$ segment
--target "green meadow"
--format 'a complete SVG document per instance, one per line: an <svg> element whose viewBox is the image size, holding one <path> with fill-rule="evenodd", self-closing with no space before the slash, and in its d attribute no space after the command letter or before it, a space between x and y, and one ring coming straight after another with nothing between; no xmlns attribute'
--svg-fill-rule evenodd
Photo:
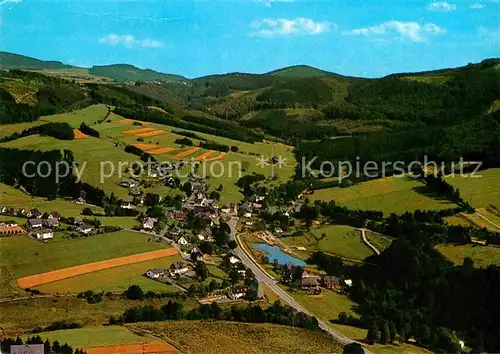
<svg viewBox="0 0 500 354"><path fill-rule="evenodd" d="M147 235L130 231L119 231L117 232L97 235L75 239L66 238L64 232L55 232L53 240L44 243L34 239L25 234L8 237L0 238L0 248L2 252L2 256L0 260L2 269L1 284L1 290L2 296L17 290L15 279L22 277L41 273L63 268L135 254L167 248L166 244L156 242Z"/></svg>
<svg viewBox="0 0 500 354"><path fill-rule="evenodd" d="M446 177L446 180L455 187L459 188L462 198L476 208L482 207L486 207L491 204L500 209L500 168L494 168L477 172L476 177L478 178L472 178L467 175L462 176L458 175L451 177Z"/></svg>
<svg viewBox="0 0 500 354"><path fill-rule="evenodd" d="M443 198L427 192L425 186L420 182L408 177L388 177L360 183L347 188L342 188L338 187L318 190L315 191L311 198L313 200L320 200L327 201L332 200L339 204L353 209L372 210L378 210L383 211L385 215L392 213L401 214L407 211L412 212L418 209L423 210L437 210L456 207L456 205Z"/></svg>

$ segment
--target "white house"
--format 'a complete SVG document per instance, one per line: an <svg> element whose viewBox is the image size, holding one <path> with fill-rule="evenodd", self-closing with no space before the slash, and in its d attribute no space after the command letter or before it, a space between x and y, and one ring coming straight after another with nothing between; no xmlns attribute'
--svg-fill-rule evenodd
<svg viewBox="0 0 500 354"><path fill-rule="evenodd" d="M189 242L187 240L184 236L182 236L178 239L177 243L184 246L188 245Z"/></svg>
<svg viewBox="0 0 500 354"><path fill-rule="evenodd" d="M229 259L230 264L233 265L237 264L241 262L238 258L234 256L230 256Z"/></svg>
<svg viewBox="0 0 500 354"><path fill-rule="evenodd" d="M148 217L144 219L142 225L144 230L145 229L152 230L154 226L157 221L157 219L155 218Z"/></svg>
<svg viewBox="0 0 500 354"><path fill-rule="evenodd" d="M235 287L233 291L228 294L229 298L233 300L244 298L247 292L248 292L248 288L240 286L236 287Z"/></svg>
<svg viewBox="0 0 500 354"><path fill-rule="evenodd" d="M89 234L94 229L91 226L87 225L83 225L76 228L77 231L83 234Z"/></svg>
<svg viewBox="0 0 500 354"><path fill-rule="evenodd" d="M246 218L252 218L252 214L249 212L245 212L243 216Z"/></svg>
<svg viewBox="0 0 500 354"><path fill-rule="evenodd" d="M249 221L245 222L245 225L248 226L252 226L253 224L253 222L252 221Z"/></svg>
<svg viewBox="0 0 500 354"><path fill-rule="evenodd" d="M157 279L165 275L166 271L163 269L158 268L155 268L151 269L146 272L146 276L151 279Z"/></svg>
<svg viewBox="0 0 500 354"><path fill-rule="evenodd" d="M171 276L180 275L184 274L189 271L189 270L186 264L182 262L176 262L172 264L171 265L169 271Z"/></svg>
<svg viewBox="0 0 500 354"><path fill-rule="evenodd" d="M36 235L37 239L42 240L52 239L53 237L53 233L51 229L42 229L36 233Z"/></svg>
<svg viewBox="0 0 500 354"><path fill-rule="evenodd" d="M6 206L0 206L0 213L6 213L8 209Z"/></svg>
<svg viewBox="0 0 500 354"><path fill-rule="evenodd" d="M135 187L137 185L135 181L130 179L125 180L121 181L121 186L128 188Z"/></svg>
<svg viewBox="0 0 500 354"><path fill-rule="evenodd" d="M137 208L136 207L136 206L132 204L129 202L127 203L122 203L121 206L122 209L129 209L129 210Z"/></svg>

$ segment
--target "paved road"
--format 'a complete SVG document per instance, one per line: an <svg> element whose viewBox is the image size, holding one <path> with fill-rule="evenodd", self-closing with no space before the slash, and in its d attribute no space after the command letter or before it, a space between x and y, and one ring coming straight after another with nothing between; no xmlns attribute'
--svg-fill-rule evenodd
<svg viewBox="0 0 500 354"><path fill-rule="evenodd" d="M369 241L366 236L366 233L367 229L363 228L359 228L361 229L357 229L361 232L361 235L363 242L367 245L378 255L380 255L380 251L372 244Z"/></svg>
<svg viewBox="0 0 500 354"><path fill-rule="evenodd" d="M302 312L314 317L316 317L294 300L288 293L278 286L277 281L271 276L259 265L254 261L253 257L248 254L243 248L238 238L234 235L235 238L238 243L238 247L233 251L246 267L252 270L258 281L267 285L271 290L275 292L280 299L289 306L300 312ZM334 337L338 341L344 345L354 342L356 342L344 336L330 327L324 322L318 319L319 327ZM370 353L370 352L365 349L365 353Z"/></svg>

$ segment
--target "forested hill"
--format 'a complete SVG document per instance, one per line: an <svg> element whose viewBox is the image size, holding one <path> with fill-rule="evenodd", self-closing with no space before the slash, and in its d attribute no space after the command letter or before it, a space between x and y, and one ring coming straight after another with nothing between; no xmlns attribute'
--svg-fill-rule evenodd
<svg viewBox="0 0 500 354"><path fill-rule="evenodd" d="M214 133L219 129L222 136L231 136L248 141L262 138L279 140L295 146L298 157L311 154L330 160L360 156L378 159L402 155L414 158L426 153L447 159L462 155L483 157L496 143L493 132L498 132L500 99L500 59L487 59L480 63L419 73L400 73L377 79L347 77L302 65L285 68L265 74L234 73L208 76L189 80L180 76L139 69L130 65L93 66L88 74L113 78L115 82L73 83L73 77L50 78L51 71L43 71L47 76L16 72L3 72L0 84L0 93L4 99L0 107L1 121L7 123L37 119L41 115L64 111L94 103L105 103L117 107L131 116L170 122L182 127L188 123L193 130ZM354 135L351 140L330 140L338 135ZM163 115L149 112L151 106L162 107ZM29 58L19 56L16 66L22 66ZM488 160L495 164L495 157L489 153ZM16 57L8 54L12 65Z"/></svg>
<svg viewBox="0 0 500 354"><path fill-rule="evenodd" d="M35 70L43 70L64 69L73 68L73 66L64 64L59 61L45 61L22 55L0 51L0 69L12 69Z"/></svg>
<svg viewBox="0 0 500 354"><path fill-rule="evenodd" d="M119 82L130 81L155 81L176 82L189 81L184 77L179 75L167 74L148 69L141 69L132 65L124 64L112 64L114 65L93 66L87 71L91 74L96 76L107 77Z"/></svg>

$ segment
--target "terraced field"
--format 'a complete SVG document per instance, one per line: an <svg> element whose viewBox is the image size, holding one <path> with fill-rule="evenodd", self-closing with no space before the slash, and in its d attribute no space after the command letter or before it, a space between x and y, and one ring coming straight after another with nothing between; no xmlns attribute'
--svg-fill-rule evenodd
<svg viewBox="0 0 500 354"><path fill-rule="evenodd" d="M0 238L1 262L2 271L0 293L3 296L20 291L17 287L15 280L18 278L84 264L151 251L165 249L166 245L149 240L147 235L128 231L117 232L76 239L64 238L65 234L61 232L55 232L53 240L47 243L37 241L26 235L4 238Z"/></svg>

